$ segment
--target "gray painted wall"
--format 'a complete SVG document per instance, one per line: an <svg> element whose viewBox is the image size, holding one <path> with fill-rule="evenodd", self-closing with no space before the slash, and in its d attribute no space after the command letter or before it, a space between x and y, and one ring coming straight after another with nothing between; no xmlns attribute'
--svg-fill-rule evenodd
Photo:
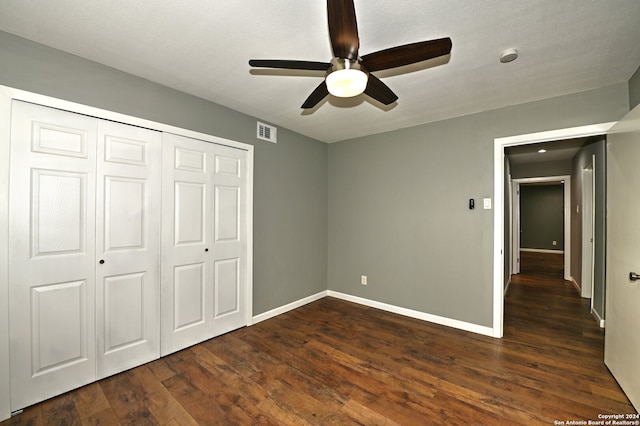
<svg viewBox="0 0 640 426"><path fill-rule="evenodd" d="M521 237L520 248L555 250L564 250L564 185L520 185L520 219ZM557 245L552 245L555 240Z"/></svg>
<svg viewBox="0 0 640 426"><path fill-rule="evenodd" d="M381 302L488 327L492 326L493 211L480 208L471 211L467 208L468 198L493 197L493 148L494 138L617 120L628 112L628 84L622 83L593 90L499 109L395 131L331 144L329 148L329 289ZM368 286L360 286L360 275L368 275Z"/></svg>
<svg viewBox="0 0 640 426"><path fill-rule="evenodd" d="M633 75L629 81L629 94L630 110L631 110L640 103L640 66Z"/></svg>
<svg viewBox="0 0 640 426"><path fill-rule="evenodd" d="M256 140L256 119L204 100L101 65L0 31L0 84L163 123L250 144L255 145L254 201L254 314L258 314L325 290L327 281L327 145L284 129L278 129L278 144Z"/></svg>
<svg viewBox="0 0 640 426"><path fill-rule="evenodd" d="M582 176L582 170L592 163L592 156L595 155L595 200L594 204L595 224L594 271L593 309L597 312L601 319L605 319L605 275L606 245L606 140L603 136L590 139L576 155L573 160L573 169L571 181L571 232L572 236L571 247L571 275L579 286L582 287L582 213L583 209L582 192L583 181Z"/></svg>

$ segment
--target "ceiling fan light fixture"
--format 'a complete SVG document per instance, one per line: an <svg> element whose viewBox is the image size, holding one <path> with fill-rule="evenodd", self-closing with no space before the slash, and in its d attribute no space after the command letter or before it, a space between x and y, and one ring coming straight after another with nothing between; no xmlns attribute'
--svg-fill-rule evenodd
<svg viewBox="0 0 640 426"><path fill-rule="evenodd" d="M329 93L337 97L354 97L364 92L366 88L368 80L368 75L360 66L356 61L345 59L337 59L333 58L331 71L326 75L326 83Z"/></svg>

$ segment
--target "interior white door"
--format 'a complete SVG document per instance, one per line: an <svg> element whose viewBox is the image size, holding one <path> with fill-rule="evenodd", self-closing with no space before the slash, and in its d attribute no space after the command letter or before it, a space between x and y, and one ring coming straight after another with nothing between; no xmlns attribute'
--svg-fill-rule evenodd
<svg viewBox="0 0 640 426"><path fill-rule="evenodd" d="M607 141L607 220L606 309L605 362L636 410L640 410L640 332L640 281L635 281L629 273L640 273L640 198L637 193L640 186L640 169L637 162L640 157L640 107L637 107L610 130Z"/></svg>
<svg viewBox="0 0 640 426"><path fill-rule="evenodd" d="M162 254L162 327L161 354L165 355L207 339L210 335L210 316L213 309L212 284L212 268L213 260L210 254L212 247L212 177L209 171L212 163L211 144L172 134L164 133L163 140Z"/></svg>
<svg viewBox="0 0 640 426"><path fill-rule="evenodd" d="M95 272L95 179L97 119L22 102L14 101L12 107L9 240L10 254L9 293L11 387L11 409L15 410L94 381L96 368L94 306Z"/></svg>
<svg viewBox="0 0 640 426"><path fill-rule="evenodd" d="M97 271L96 275L97 377L99 379L158 358L160 354L160 231L162 138L160 132L108 121L100 120L98 125L96 247Z"/></svg>
<svg viewBox="0 0 640 426"><path fill-rule="evenodd" d="M166 133L163 136L163 164L162 303L162 356L246 325L247 241L247 193L246 152L242 150Z"/></svg>

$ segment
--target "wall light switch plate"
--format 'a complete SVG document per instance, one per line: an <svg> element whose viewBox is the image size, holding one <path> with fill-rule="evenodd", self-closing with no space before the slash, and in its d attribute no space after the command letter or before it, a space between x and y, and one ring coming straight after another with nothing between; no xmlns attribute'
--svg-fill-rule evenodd
<svg viewBox="0 0 640 426"><path fill-rule="evenodd" d="M491 198L484 198L483 201L483 208L486 209L491 209Z"/></svg>

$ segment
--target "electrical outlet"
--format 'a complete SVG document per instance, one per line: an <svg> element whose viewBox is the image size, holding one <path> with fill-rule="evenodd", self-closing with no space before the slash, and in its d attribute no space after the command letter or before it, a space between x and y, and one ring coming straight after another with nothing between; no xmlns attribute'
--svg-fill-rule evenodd
<svg viewBox="0 0 640 426"><path fill-rule="evenodd" d="M557 241L555 240L553 240L552 243L553 246L556 246L557 245Z"/></svg>
<svg viewBox="0 0 640 426"><path fill-rule="evenodd" d="M365 285L366 287L367 283L367 276L363 275L361 277L361 285Z"/></svg>

